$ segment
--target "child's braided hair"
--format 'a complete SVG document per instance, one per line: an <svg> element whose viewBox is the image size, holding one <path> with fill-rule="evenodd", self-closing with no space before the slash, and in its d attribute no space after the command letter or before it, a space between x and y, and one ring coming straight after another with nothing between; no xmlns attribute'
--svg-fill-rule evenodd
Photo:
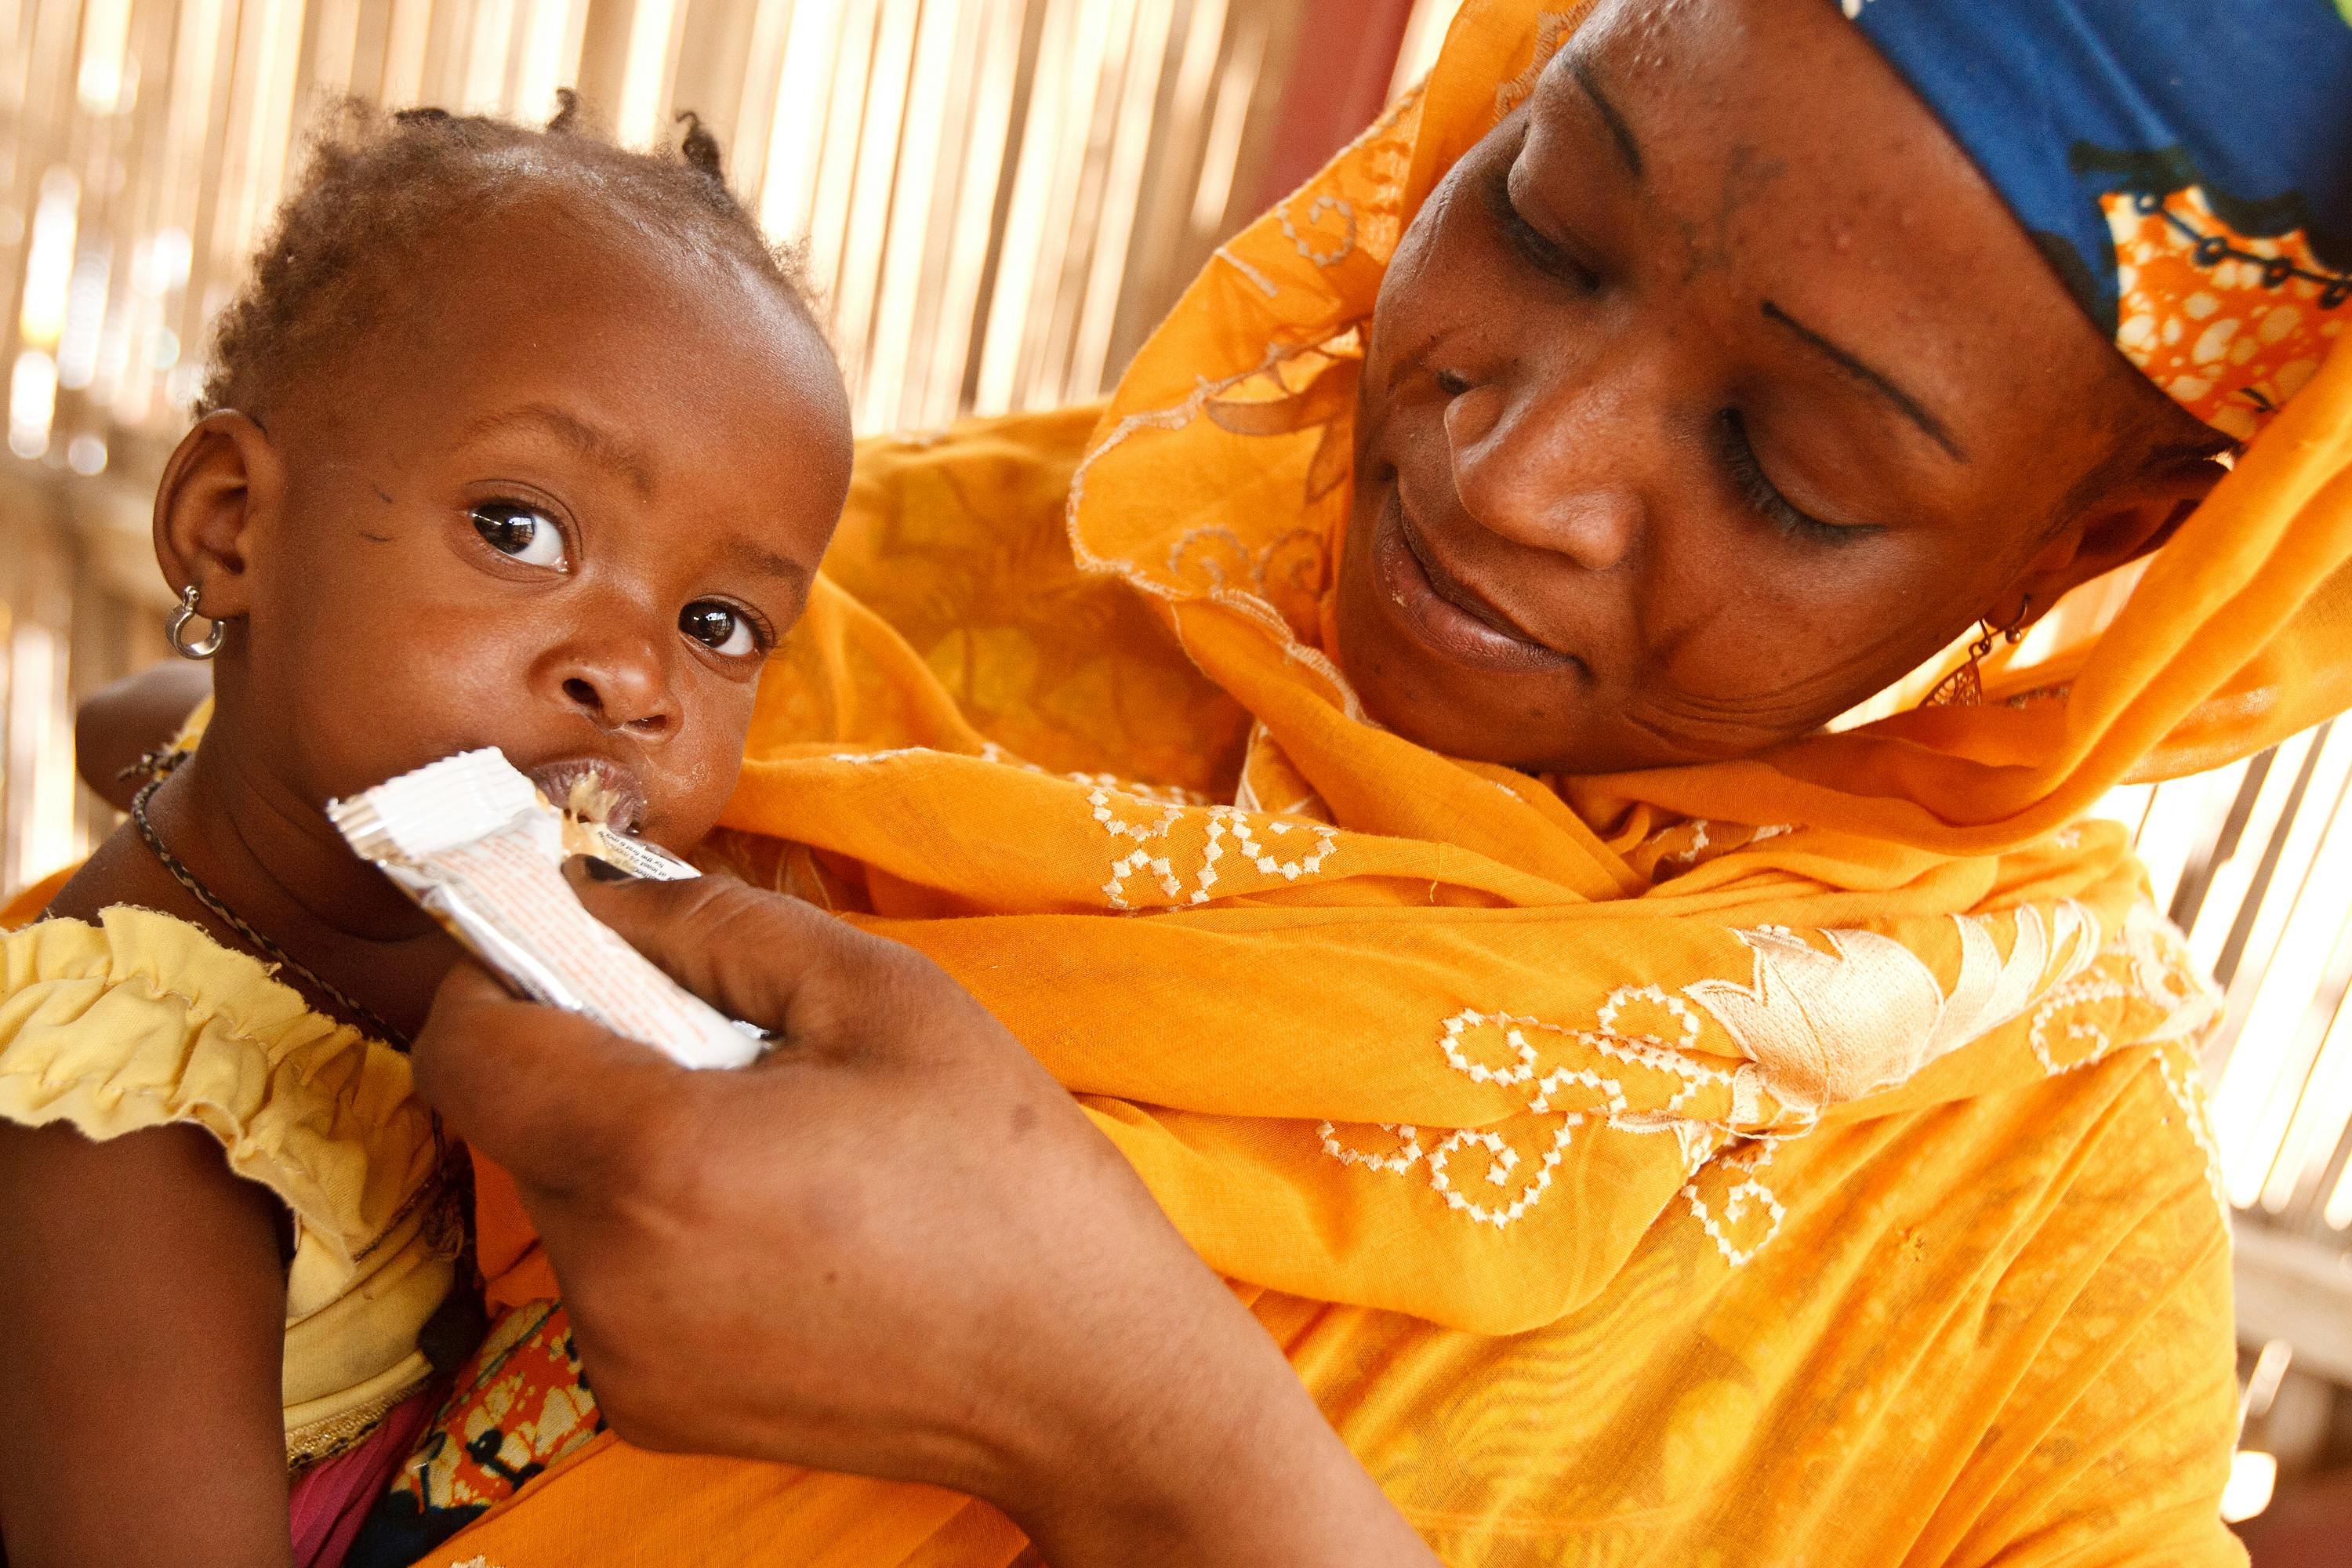
<svg viewBox="0 0 2352 1568"><path fill-rule="evenodd" d="M397 311L411 265L444 234L509 201L542 190L571 190L593 198L637 232L709 258L730 260L771 281L799 307L814 314L795 255L772 244L727 186L718 142L691 110L677 116L688 128L676 152L641 153L622 148L583 124L577 95L563 89L559 111L542 130L491 117L421 107L387 114L353 100L314 138L304 175L285 203L244 287L217 321L209 373L194 410L198 416L226 406L254 407L291 377Z"/></svg>

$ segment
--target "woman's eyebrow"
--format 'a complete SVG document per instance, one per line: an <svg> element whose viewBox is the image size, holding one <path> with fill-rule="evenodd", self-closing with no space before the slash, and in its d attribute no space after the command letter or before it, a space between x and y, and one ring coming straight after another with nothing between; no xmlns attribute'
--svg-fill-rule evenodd
<svg viewBox="0 0 2352 1568"><path fill-rule="evenodd" d="M1941 421L1892 380L1853 353L1798 321L1769 299L1761 304L1763 316L1791 332L1835 363L1843 371L1876 392L1957 461L1966 464L1971 460Z"/></svg>
<svg viewBox="0 0 2352 1568"><path fill-rule="evenodd" d="M1600 88L1589 60L1580 55L1570 57L1568 65L1570 74L1584 91L1609 131L1616 147L1634 180L1639 183L1643 174L1643 160L1640 147L1627 121Z"/></svg>

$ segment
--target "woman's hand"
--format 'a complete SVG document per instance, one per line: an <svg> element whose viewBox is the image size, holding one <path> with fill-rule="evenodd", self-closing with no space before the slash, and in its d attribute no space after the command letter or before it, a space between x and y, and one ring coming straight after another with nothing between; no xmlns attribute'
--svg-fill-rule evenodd
<svg viewBox="0 0 2352 1568"><path fill-rule="evenodd" d="M617 1432L641 1446L739 1455L949 1486L998 1503L1058 1563L1433 1563L1323 1420L1275 1345L1174 1231L1129 1166L1064 1091L969 994L927 959L793 901L720 879L603 885L574 878L589 907L692 990L784 1040L761 1064L736 1072L689 1072L577 1016L520 1003L470 965L446 983L415 1052L419 1089L457 1132L511 1172L554 1264L602 1405Z"/></svg>

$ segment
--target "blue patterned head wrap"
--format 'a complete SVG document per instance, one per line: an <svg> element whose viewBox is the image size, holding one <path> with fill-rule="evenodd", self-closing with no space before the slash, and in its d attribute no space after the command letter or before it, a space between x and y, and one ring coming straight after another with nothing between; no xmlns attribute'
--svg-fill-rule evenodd
<svg viewBox="0 0 2352 1568"><path fill-rule="evenodd" d="M2352 312L2352 0L1839 0L1843 7L1937 114L2003 197L2095 322L2157 384L2194 414L2244 440L2307 381Z"/></svg>

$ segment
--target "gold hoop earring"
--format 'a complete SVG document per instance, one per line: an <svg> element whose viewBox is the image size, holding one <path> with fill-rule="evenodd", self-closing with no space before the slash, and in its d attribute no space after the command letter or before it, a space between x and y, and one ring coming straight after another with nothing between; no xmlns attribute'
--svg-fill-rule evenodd
<svg viewBox="0 0 2352 1568"><path fill-rule="evenodd" d="M226 621L205 616L199 606L199 588L192 583L182 590L180 604L167 621L166 635L176 653L184 658L197 661L208 660L217 654L225 640ZM210 621L210 630L202 639L191 642L185 635L189 622L199 617Z"/></svg>
<svg viewBox="0 0 2352 1568"><path fill-rule="evenodd" d="M1946 678L1925 699L1920 706L1980 706L1984 702L1980 663L2000 640L2013 647L2025 637L2032 605L2030 593L2021 596L2018 611L2008 626L1996 628L1989 618L1979 618L1979 636L1970 644L1966 662Z"/></svg>

